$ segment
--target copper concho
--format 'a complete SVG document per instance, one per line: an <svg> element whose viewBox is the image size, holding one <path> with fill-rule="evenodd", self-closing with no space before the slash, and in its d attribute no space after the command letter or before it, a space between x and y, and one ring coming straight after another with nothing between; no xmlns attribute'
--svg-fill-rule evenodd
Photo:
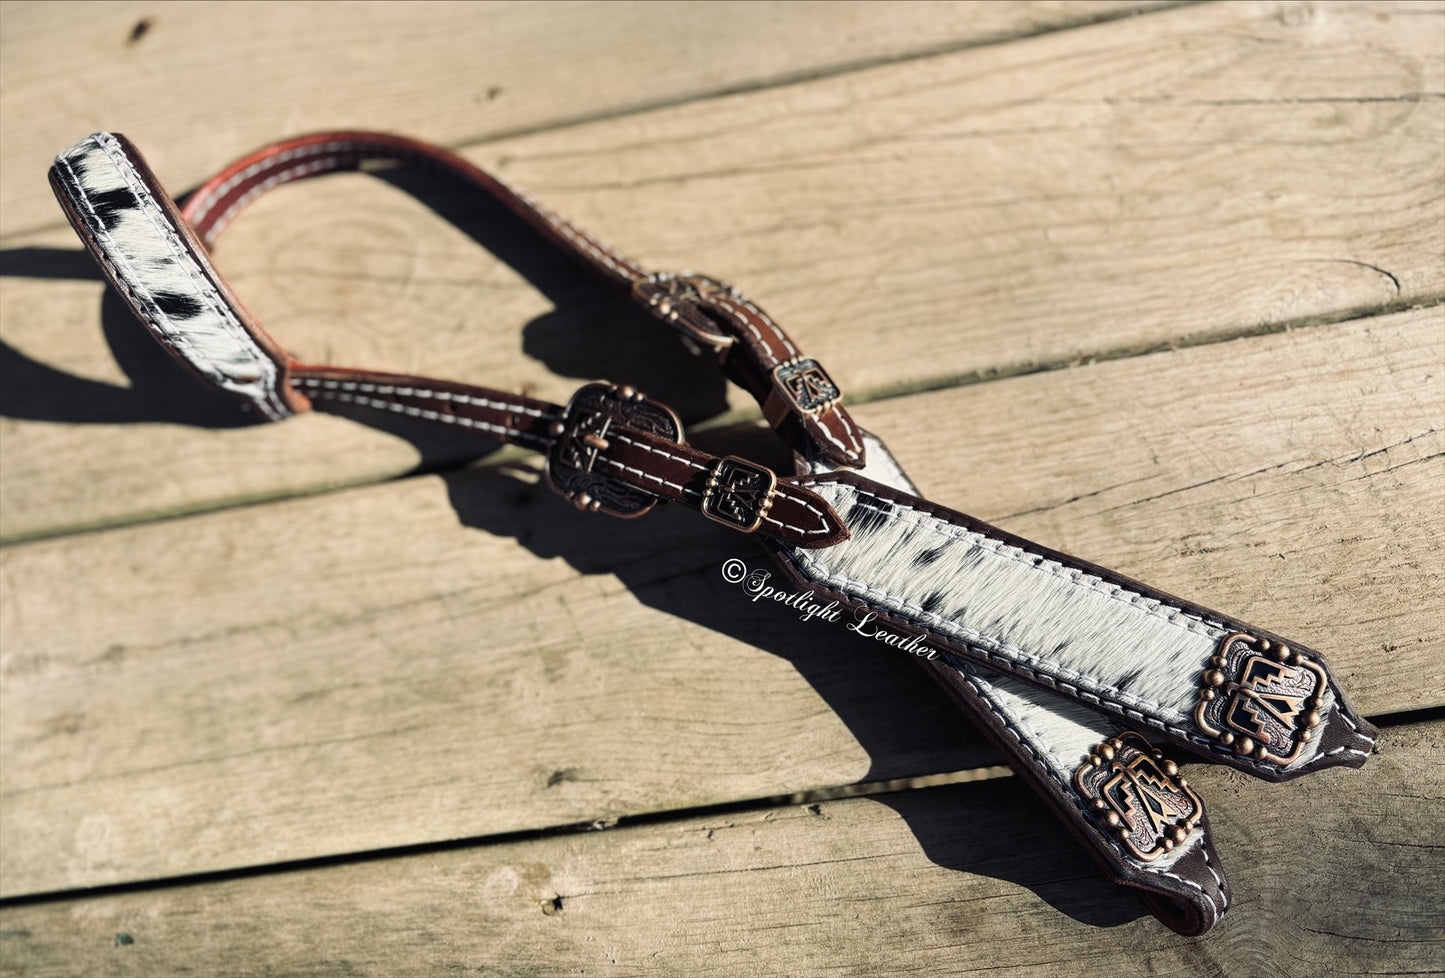
<svg viewBox="0 0 1445 978"><path fill-rule="evenodd" d="M593 382L578 389L568 404L562 421L557 424L547 456L546 477L552 488L574 502L581 509L627 518L644 515L659 501L656 495L625 483L608 473L612 463L602 457L617 429L629 429L658 435L676 443L682 440L682 423L666 405L650 400L631 387Z"/></svg>
<svg viewBox="0 0 1445 978"><path fill-rule="evenodd" d="M1096 747L1086 762L1075 771L1074 785L1096 816L1135 856L1144 861L1153 861L1183 843L1203 815L1203 802L1182 777L1178 777L1178 768L1138 734L1128 730Z"/></svg>
<svg viewBox="0 0 1445 978"><path fill-rule="evenodd" d="M838 387L815 359L799 357L775 366L773 373L774 385L794 407L798 411L805 414L820 414L828 410L837 403L842 395Z"/></svg>
<svg viewBox="0 0 1445 978"><path fill-rule="evenodd" d="M777 476L770 469L736 456L727 456L718 460L708 478L701 503L701 512L709 519L745 533L752 533L759 528L771 509L777 484Z"/></svg>
<svg viewBox="0 0 1445 978"><path fill-rule="evenodd" d="M1197 726L1205 733L1236 753L1284 765L1296 759L1321 721L1320 711L1326 684L1324 669L1283 644L1243 633L1233 633L1221 639L1207 671L1203 674L1199 702L1194 713Z"/></svg>

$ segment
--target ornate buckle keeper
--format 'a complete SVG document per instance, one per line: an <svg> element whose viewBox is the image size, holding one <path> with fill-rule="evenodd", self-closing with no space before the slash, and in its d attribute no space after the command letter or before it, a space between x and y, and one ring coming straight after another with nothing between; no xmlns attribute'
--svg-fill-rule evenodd
<svg viewBox="0 0 1445 978"><path fill-rule="evenodd" d="M774 426L791 412L816 416L824 413L833 407L841 397L841 391L817 361L811 358L796 358L777 365L772 371L773 387L764 406L764 414Z"/></svg>
<svg viewBox="0 0 1445 978"><path fill-rule="evenodd" d="M598 456L610 446L609 438L619 429L630 429L658 435L680 444L682 437L682 423L668 406L650 400L630 386L595 383L578 388L567 405L563 420L554 423L550 433L554 436L547 452L546 477L550 486L585 511L605 513L622 518L641 517L660 501L656 495L607 475L597 469Z"/></svg>
<svg viewBox="0 0 1445 978"><path fill-rule="evenodd" d="M770 469L735 456L725 456L719 460L707 479L700 510L707 518L733 529L748 533L757 531L771 507L778 477Z"/></svg>

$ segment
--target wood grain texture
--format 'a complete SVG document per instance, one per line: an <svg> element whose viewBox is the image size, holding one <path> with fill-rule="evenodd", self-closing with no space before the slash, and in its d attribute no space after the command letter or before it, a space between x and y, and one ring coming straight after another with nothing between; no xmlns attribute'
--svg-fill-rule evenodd
<svg viewBox="0 0 1445 978"><path fill-rule="evenodd" d="M1445 32L1441 5L1268 4L1198 6L477 145L467 155L525 186L596 234L660 268L696 267L732 280L768 308L859 400L1397 308L1445 295ZM633 381L697 419L723 409L723 395L652 321L577 279L561 261L435 185L406 183L463 225L453 228L396 188L353 175L280 191L241 221L218 255L240 292L283 341L310 359L433 373L563 399L583 377ZM66 230L9 239L0 320L7 383L1 407L0 535L15 540L359 484L466 457L475 443L434 439L417 446L346 425L255 427L175 372L103 289ZM472 236L502 249L523 272L485 255Z"/></svg>
<svg viewBox="0 0 1445 978"><path fill-rule="evenodd" d="M1379 754L1360 772L1333 771L1268 790L1219 768L1189 770L1208 797L1222 862L1233 879L1235 906L1210 935L1183 939L1160 928L1127 891L1107 883L1024 787L1010 779L787 809L767 809L187 886L7 908L0 912L0 945L7 973L18 975L143 975L166 974L422 975L462 971L492 975L793 975L1188 976L1200 978L1430 973L1445 956L1445 895L1439 815L1445 796L1438 756L1445 747L1445 723L1385 730Z"/></svg>
<svg viewBox="0 0 1445 978"><path fill-rule="evenodd" d="M56 223L57 214L21 173L39 178L57 151L96 129L122 131L148 148L182 188L199 182L223 161L283 135L329 128L390 128L449 145L777 84L841 70L1056 30L1160 6L1158 0L1111 0L963 3L695 3L660 6L641 2L571 3L560 9L522 3L313 3L282 4L116 3L97 9L82 3L32 4L9 2L0 7L0 111L7 119L7 138L0 154L0 207L4 234Z"/></svg>
<svg viewBox="0 0 1445 978"><path fill-rule="evenodd" d="M529 829L996 762L899 656L846 642L846 632L750 603L719 576L728 556L761 562L748 541L676 508L631 523L577 514L521 471L482 470L409 481L0 550L0 753L0 880L8 896ZM1445 579L1445 438L1438 421L1445 394L1445 306L1387 317L1140 357L865 405L857 419L884 436L931 498L1291 636L1326 653L1355 705L1368 715L1443 705L1439 595ZM754 445L710 444L754 455Z"/></svg>

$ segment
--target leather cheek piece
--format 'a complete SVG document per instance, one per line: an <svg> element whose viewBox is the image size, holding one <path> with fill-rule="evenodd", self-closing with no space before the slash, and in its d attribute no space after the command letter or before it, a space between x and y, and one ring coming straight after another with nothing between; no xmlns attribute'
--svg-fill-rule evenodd
<svg viewBox="0 0 1445 978"><path fill-rule="evenodd" d="M854 472L837 471L800 480L832 505L850 529L850 540L823 551L778 551L782 566L800 587L814 588L907 634L915 634L961 658L1052 690L1191 751L1266 780L1280 781L1331 766L1360 767L1373 749L1376 730L1351 709L1320 654L1073 557L1058 553Z"/></svg>
<svg viewBox="0 0 1445 978"><path fill-rule="evenodd" d="M50 184L70 221L118 293L141 322L176 359L210 385L242 398L267 419L278 420L307 408L307 401L288 384L289 358L247 312L206 256L205 250L134 147L122 136L98 132L60 155L50 171Z"/></svg>
<svg viewBox="0 0 1445 978"><path fill-rule="evenodd" d="M1231 892L1213 845L1205 804L1172 763L1137 733L1115 727L1108 720L1028 685L950 658L937 669L935 677L1009 759L1014 770L1026 781L1116 882L1139 889L1150 911L1171 929L1186 935L1201 934L1212 927L1230 906Z"/></svg>
<svg viewBox="0 0 1445 978"><path fill-rule="evenodd" d="M901 645L1003 754L1016 773L1032 788L1115 881L1138 889L1147 907L1163 924L1185 935L1200 934L1212 927L1230 906L1230 890L1214 848L1203 800L1190 788L1175 765L1118 720L1042 686L1030 684L922 642L914 629L899 629L914 635ZM917 489L878 438L863 431L869 463L859 475L872 478L878 488L916 495ZM858 630L876 639L885 634L885 624L865 617L872 613L866 605L854 604ZM827 474L827 464L816 458L801 462L800 470L818 478Z"/></svg>

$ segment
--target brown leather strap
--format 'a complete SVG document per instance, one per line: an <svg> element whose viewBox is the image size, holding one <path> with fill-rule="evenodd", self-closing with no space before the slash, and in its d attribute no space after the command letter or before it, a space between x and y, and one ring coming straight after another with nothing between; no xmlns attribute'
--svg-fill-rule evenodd
<svg viewBox="0 0 1445 978"><path fill-rule="evenodd" d="M815 494L755 463L732 456L718 457L681 442L681 426L667 409L632 389L608 385L586 385L589 410L594 399L612 403L643 402L674 419L666 435L621 421L608 427L589 426L590 414L508 392L415 376L351 369L292 364L291 381L318 407L328 403L353 405L479 432L496 440L542 451L549 456L549 481L581 508L624 516L642 515L657 500L673 501L702 512L707 517L742 532L761 532L782 542L808 548L832 546L847 537L847 529L830 506ZM579 443L588 477L581 487L560 477L561 454L571 443ZM640 490L640 507L633 511L603 504L609 481Z"/></svg>
<svg viewBox="0 0 1445 978"><path fill-rule="evenodd" d="M469 385L398 374L353 369L296 365L291 368L291 382L318 408L324 403L348 404L476 431L493 439L545 452L552 439L547 428L562 417L563 409L556 405L514 394Z"/></svg>

